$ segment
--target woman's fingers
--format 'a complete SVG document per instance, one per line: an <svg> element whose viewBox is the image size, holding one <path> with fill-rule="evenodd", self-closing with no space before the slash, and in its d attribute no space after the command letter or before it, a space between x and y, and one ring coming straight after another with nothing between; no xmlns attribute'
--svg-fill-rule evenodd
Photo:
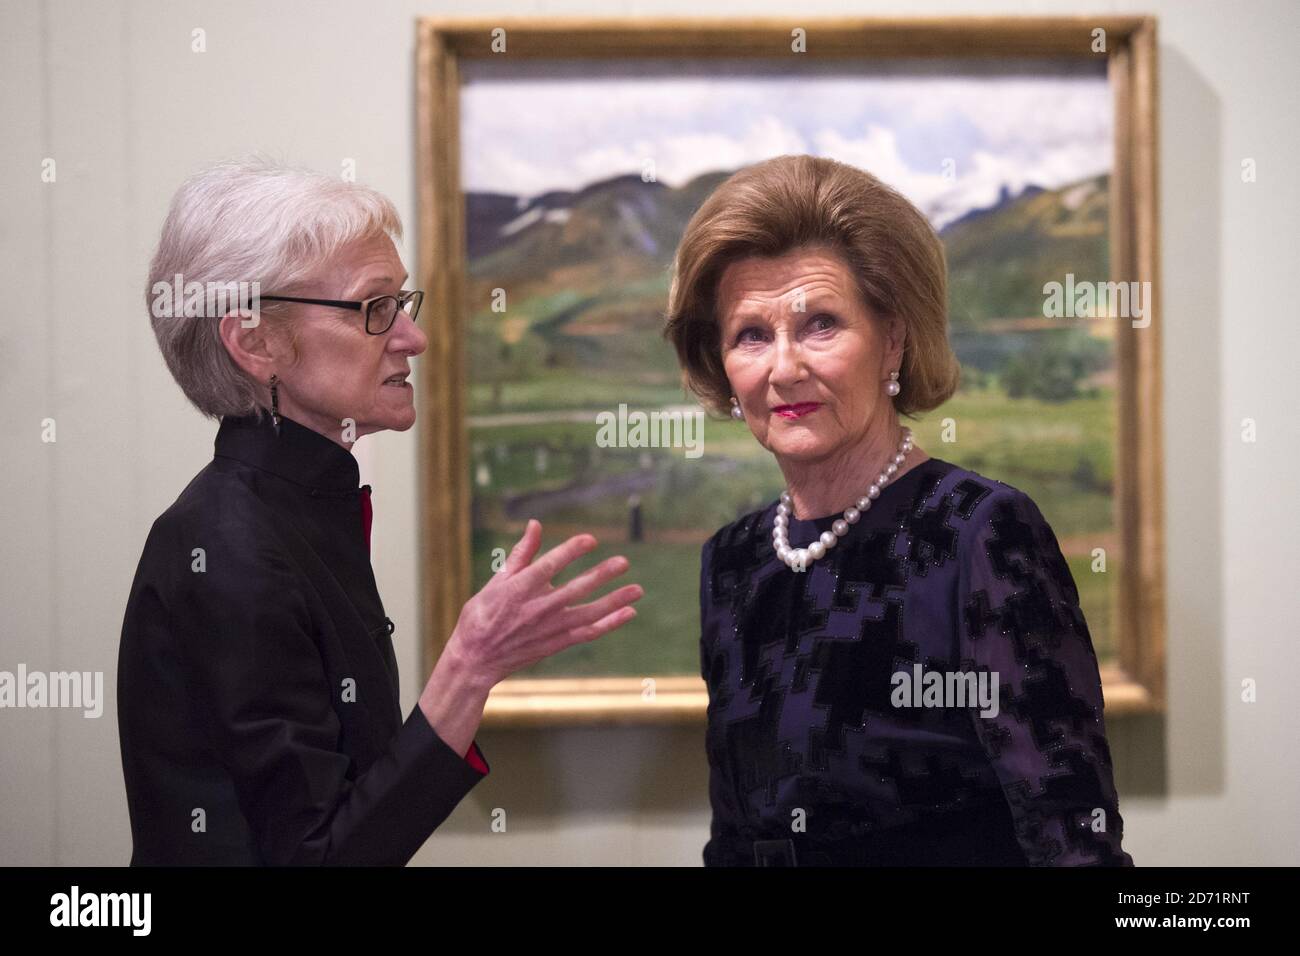
<svg viewBox="0 0 1300 956"><path fill-rule="evenodd" d="M581 600L605 583L626 572L629 566L628 560L622 556L616 556L606 560L582 573L546 596L542 605L544 610L571 605Z"/></svg>
<svg viewBox="0 0 1300 956"><path fill-rule="evenodd" d="M529 607L524 619L531 619L537 636L550 635L548 641L564 641L563 646L590 640L619 627L637 615L628 605L645 595L640 585L628 585L585 605L571 606L599 587L628 570L629 562L623 555L612 557L581 573L561 587L553 587L550 582L565 567L597 546L597 540L590 534L578 534L538 558L542 528L536 520L530 519L523 536L509 554L505 565L515 597L510 603L520 610L526 603ZM546 656L563 648L557 647Z"/></svg>
<svg viewBox="0 0 1300 956"><path fill-rule="evenodd" d="M583 625L574 628L567 632L566 638L567 644L575 644L592 640L625 624L636 616L636 610L631 607L624 607L591 624Z"/></svg>
<svg viewBox="0 0 1300 956"><path fill-rule="evenodd" d="M529 565L539 548L541 540L541 527L539 522L534 519L529 519L523 536L511 551L507 558L504 569L509 573L516 573Z"/></svg>
<svg viewBox="0 0 1300 956"><path fill-rule="evenodd" d="M631 584L613 591L590 603L567 609L559 613L556 619L560 630L569 630L585 626L601 620L615 613L620 609L641 598L645 593L639 585Z"/></svg>
<svg viewBox="0 0 1300 956"><path fill-rule="evenodd" d="M589 534L581 534L571 538L534 561L516 575L515 579L520 587L526 591L540 588L547 583L562 569L577 558L593 549L597 543L595 538Z"/></svg>

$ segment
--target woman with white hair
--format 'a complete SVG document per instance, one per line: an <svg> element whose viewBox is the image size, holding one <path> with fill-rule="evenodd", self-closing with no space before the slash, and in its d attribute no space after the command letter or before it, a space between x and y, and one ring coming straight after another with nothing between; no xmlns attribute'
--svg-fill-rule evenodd
<svg viewBox="0 0 1300 956"><path fill-rule="evenodd" d="M612 557L556 588L550 579L597 544L591 535L578 535L538 558L542 526L531 520L500 572L467 603L414 708L402 719L391 622L378 595L369 557L371 504L350 447L359 437L385 429L407 430L416 420L409 362L425 350L428 338L416 323L423 293L402 288L408 279L393 242L402 232L393 204L369 188L270 162L220 164L188 180L174 196L150 270L148 300L162 356L183 392L204 415L220 419L213 459L154 523L144 547L125 613L118 668L120 742L133 837L132 864L404 864L489 769L474 740L490 688L509 675L578 642L593 640L631 620L642 588L629 584L587 603L577 603L628 569L625 557Z"/></svg>

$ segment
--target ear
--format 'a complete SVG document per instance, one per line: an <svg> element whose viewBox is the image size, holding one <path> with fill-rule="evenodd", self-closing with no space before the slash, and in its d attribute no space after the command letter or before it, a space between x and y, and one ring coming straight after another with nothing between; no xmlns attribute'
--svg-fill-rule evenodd
<svg viewBox="0 0 1300 956"><path fill-rule="evenodd" d="M902 319L896 316L890 316L886 322L886 371L902 370L902 363L903 353L906 342L906 324Z"/></svg>
<svg viewBox="0 0 1300 956"><path fill-rule="evenodd" d="M265 324L259 318L251 319L247 316L241 316L237 310L224 315L219 321L220 337L231 358L242 371L256 382L266 384L280 365L278 352L274 347L273 337L268 335Z"/></svg>

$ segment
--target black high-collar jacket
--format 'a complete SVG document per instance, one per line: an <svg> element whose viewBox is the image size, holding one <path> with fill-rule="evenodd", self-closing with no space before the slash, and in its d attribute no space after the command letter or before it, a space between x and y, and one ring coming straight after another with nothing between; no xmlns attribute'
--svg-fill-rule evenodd
<svg viewBox="0 0 1300 956"><path fill-rule="evenodd" d="M403 722L391 632L373 577L363 523L358 464L348 451L314 431L284 418L279 436L267 420L226 418L220 425L213 458L150 530L132 587L121 634L117 687L120 742L133 838L132 865L237 864L404 864L483 775L437 736L417 705Z"/></svg>

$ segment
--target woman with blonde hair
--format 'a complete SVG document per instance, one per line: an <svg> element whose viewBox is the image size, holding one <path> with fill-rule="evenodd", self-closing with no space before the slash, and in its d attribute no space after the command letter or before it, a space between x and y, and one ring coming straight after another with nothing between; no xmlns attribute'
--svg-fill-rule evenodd
<svg viewBox="0 0 1300 956"><path fill-rule="evenodd" d="M782 156L742 169L717 187L691 219L677 251L665 333L676 348L687 385L714 411L729 410L775 458L788 486L779 499L717 531L703 547L701 574L701 669L709 690L706 748L710 765L711 833L703 854L707 865L1133 865L1121 846L1122 828L1105 731L1098 664L1073 580L1049 524L1025 492L924 452L898 419L934 409L954 394L960 369L947 338L946 264L942 243L922 214L904 197L864 171L822 157Z"/></svg>

